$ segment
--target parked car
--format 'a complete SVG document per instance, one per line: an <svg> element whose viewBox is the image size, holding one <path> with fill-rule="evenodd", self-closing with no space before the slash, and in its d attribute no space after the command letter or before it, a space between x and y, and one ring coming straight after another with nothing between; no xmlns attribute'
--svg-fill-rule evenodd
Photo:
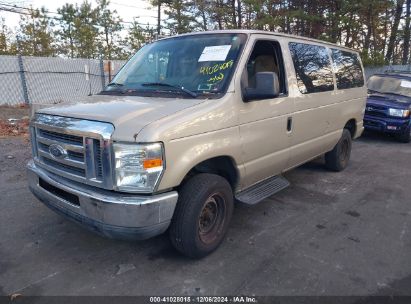
<svg viewBox="0 0 411 304"><path fill-rule="evenodd" d="M53 210L105 236L120 238L145 239L169 231L171 241L177 250L190 257L203 257L217 248L225 236L233 211L235 201L254 205L289 185L282 173L324 154L327 168L339 172L348 165L353 140L362 134L366 92L363 70L359 55L355 51L329 43L289 35L259 31L234 30L187 34L160 40L147 45L137 52L99 95L84 98L81 103L65 104L38 111L30 124L34 159L28 165L29 186L34 195Z"/></svg>
<svg viewBox="0 0 411 304"><path fill-rule="evenodd" d="M411 139L411 121L410 117L411 99L411 73L401 72L390 72L383 74L372 75L368 81L368 95L364 123L366 129L394 135L402 142L409 143Z"/></svg>

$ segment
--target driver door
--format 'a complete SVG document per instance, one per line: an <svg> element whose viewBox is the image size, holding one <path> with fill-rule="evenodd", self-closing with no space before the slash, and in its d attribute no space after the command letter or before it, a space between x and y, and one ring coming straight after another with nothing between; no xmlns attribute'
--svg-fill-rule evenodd
<svg viewBox="0 0 411 304"><path fill-rule="evenodd" d="M255 77L257 72L272 72L277 73L280 83L280 94L277 98L241 102L239 114L240 134L241 139L244 165L246 178L243 187L246 188L260 181L272 176L280 174L288 165L290 155L291 131L289 127L289 118L293 110L293 102L292 98L288 97L288 90L283 57L281 51L282 47L278 41L274 39L267 39L267 36L256 36L245 67L242 74L241 84L242 88L255 86Z"/></svg>

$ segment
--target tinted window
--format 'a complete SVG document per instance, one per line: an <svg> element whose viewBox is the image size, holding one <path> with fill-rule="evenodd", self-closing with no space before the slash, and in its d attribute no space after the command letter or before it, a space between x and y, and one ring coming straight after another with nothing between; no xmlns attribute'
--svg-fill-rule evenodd
<svg viewBox="0 0 411 304"><path fill-rule="evenodd" d="M358 55L355 53L334 49L332 49L332 57L334 69L336 75L337 87L339 89L345 89L357 87L362 87L364 84L363 72Z"/></svg>
<svg viewBox="0 0 411 304"><path fill-rule="evenodd" d="M330 91L334 89L333 76L332 70L327 48L319 46L299 43L290 43L289 46L294 64L298 83L299 90L304 94L311 93Z"/></svg>

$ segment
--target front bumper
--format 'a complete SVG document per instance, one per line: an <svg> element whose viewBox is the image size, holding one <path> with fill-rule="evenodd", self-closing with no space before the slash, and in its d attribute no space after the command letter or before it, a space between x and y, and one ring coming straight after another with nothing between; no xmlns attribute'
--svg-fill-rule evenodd
<svg viewBox="0 0 411 304"><path fill-rule="evenodd" d="M31 192L42 202L51 209L58 213L96 233L112 238L143 240L161 234L166 230L170 224L178 198L177 192L173 191L162 194L148 196L127 194L104 190L65 179L36 166L34 162L30 161L27 166L28 181Z"/></svg>
<svg viewBox="0 0 411 304"><path fill-rule="evenodd" d="M364 120L364 126L366 130L371 130L386 133L397 134L401 134L407 132L409 132L410 128L410 119L397 118L377 117L369 115L365 115Z"/></svg>

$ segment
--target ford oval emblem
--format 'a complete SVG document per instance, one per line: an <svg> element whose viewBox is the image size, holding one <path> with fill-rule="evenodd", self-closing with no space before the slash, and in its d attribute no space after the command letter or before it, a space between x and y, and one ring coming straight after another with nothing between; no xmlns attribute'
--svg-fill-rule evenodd
<svg viewBox="0 0 411 304"><path fill-rule="evenodd" d="M59 159L65 158L67 155L67 151L61 146L57 144L51 144L49 147L49 152L54 158Z"/></svg>

